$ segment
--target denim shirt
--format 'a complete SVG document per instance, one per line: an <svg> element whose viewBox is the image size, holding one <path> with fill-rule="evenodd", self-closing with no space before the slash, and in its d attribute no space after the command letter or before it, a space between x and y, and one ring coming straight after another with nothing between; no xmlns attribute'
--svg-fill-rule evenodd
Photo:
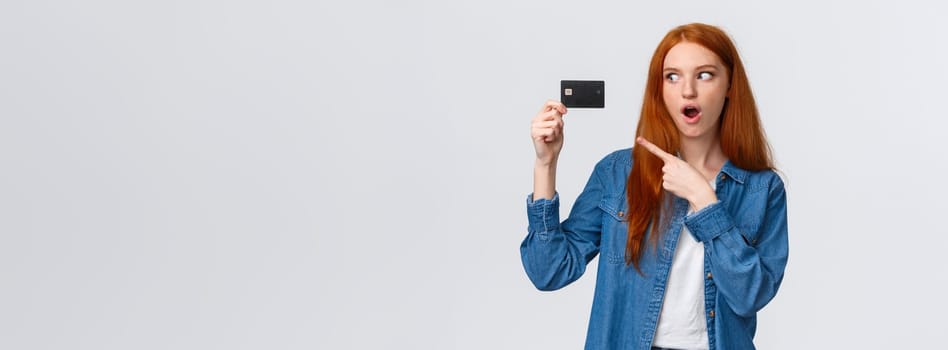
<svg viewBox="0 0 948 350"><path fill-rule="evenodd" d="M530 280L539 290L550 291L564 287L582 276L588 263L599 253L597 277L585 349L650 349L654 336L679 235L684 224L704 247L705 293L705 313L710 350L754 349L753 339L756 328L756 313L774 297L781 283L788 256L788 240L786 194L782 180L774 171L750 172L725 162L715 182L718 201L694 213L687 214L689 203L680 197L674 197L673 217L656 248L646 242L640 261L641 274L624 262L627 237L627 202L625 185L632 166L631 148L612 152L598 163L584 189L575 202L566 221L559 221L559 193L551 199L533 200L532 194L527 197L528 233L521 246L522 263Z"/></svg>

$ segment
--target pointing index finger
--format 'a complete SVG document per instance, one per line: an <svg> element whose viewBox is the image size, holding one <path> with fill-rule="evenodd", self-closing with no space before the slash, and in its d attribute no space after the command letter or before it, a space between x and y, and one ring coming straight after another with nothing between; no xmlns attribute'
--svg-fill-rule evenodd
<svg viewBox="0 0 948 350"><path fill-rule="evenodd" d="M637 137L637 142L644 147L650 152L666 162L672 159L677 157L664 151L660 148L649 141L643 137Z"/></svg>

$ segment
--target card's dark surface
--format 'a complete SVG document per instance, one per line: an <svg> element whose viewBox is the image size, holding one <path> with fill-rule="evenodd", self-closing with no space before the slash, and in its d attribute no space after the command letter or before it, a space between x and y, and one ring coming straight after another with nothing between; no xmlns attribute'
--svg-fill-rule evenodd
<svg viewBox="0 0 948 350"><path fill-rule="evenodd" d="M568 108L604 108L604 98L605 92L604 81L590 80L561 80L561 102Z"/></svg>

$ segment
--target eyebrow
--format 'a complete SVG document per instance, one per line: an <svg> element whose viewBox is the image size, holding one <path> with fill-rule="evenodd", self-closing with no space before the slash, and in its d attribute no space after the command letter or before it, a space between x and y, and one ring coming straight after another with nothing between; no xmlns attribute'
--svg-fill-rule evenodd
<svg viewBox="0 0 948 350"><path fill-rule="evenodd" d="M712 64L706 64L698 66L694 69L696 70L712 68L711 69L719 70L721 69L717 66ZM663 72L668 71L679 71L681 70L675 67L669 67L664 69L663 68Z"/></svg>

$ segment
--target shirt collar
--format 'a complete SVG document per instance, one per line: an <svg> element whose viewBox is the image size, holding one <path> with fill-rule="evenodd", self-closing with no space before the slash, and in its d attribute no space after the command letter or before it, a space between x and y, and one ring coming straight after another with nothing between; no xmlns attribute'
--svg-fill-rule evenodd
<svg viewBox="0 0 948 350"><path fill-rule="evenodd" d="M736 181L741 184L743 184L748 176L748 172L736 166L728 159L725 162L720 171Z"/></svg>

